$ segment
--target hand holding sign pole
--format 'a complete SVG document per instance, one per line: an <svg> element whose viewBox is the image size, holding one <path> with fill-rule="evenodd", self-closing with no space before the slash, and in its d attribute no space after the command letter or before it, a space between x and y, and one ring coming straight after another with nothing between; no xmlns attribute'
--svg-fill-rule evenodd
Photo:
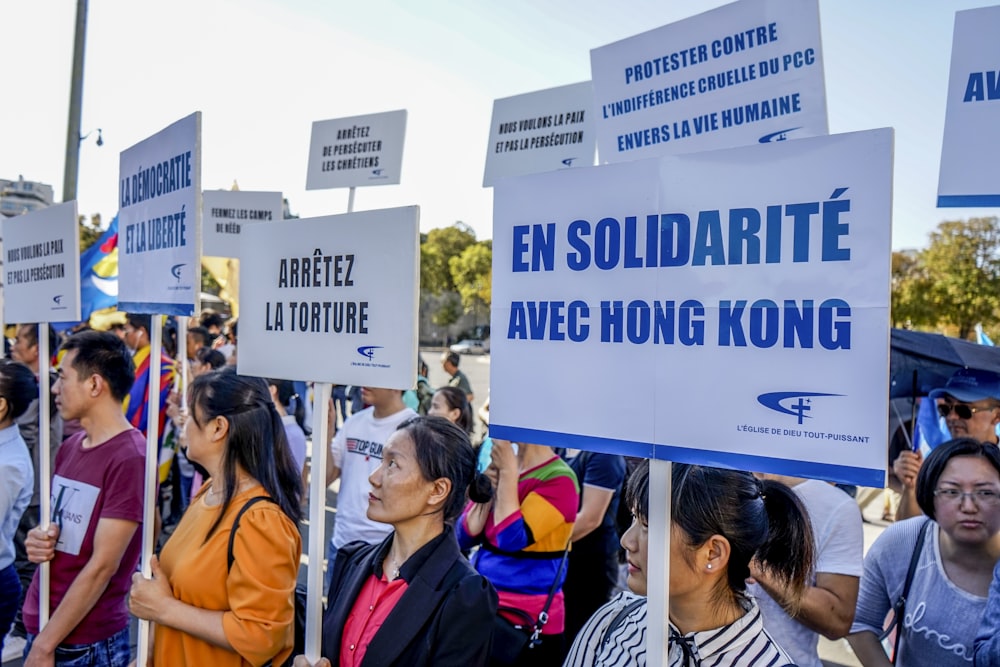
<svg viewBox="0 0 1000 667"><path fill-rule="evenodd" d="M51 487L49 374L51 353L48 332L50 322L73 321L80 319L80 296L79 239L76 202L72 201L4 220L0 229L0 235L4 240L4 320L15 323L37 323L37 339L39 354L39 414L38 447L40 498L40 527L46 528L51 520ZM50 565L47 561L40 566L40 626L44 627L49 617Z"/></svg>

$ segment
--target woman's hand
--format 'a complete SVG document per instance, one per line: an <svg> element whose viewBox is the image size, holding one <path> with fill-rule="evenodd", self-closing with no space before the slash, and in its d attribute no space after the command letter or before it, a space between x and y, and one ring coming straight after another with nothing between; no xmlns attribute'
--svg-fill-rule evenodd
<svg viewBox="0 0 1000 667"><path fill-rule="evenodd" d="M493 439L493 445L490 453L491 457L492 467L496 468L499 477L512 475L516 478L519 474L519 465L517 456L510 441L497 439Z"/></svg>
<svg viewBox="0 0 1000 667"><path fill-rule="evenodd" d="M128 598L128 608L133 615L141 619L155 622L159 622L166 607L175 601L173 594L166 576L162 572L157 557L153 555L150 562L152 574L151 578L147 579L139 572L133 574L132 583Z"/></svg>

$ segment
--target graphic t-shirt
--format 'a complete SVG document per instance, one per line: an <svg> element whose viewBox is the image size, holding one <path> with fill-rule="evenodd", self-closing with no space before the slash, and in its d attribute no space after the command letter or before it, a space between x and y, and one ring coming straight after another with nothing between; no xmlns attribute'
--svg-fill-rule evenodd
<svg viewBox="0 0 1000 667"><path fill-rule="evenodd" d="M330 445L334 464L341 469L340 486L337 501L337 510L332 539L333 546L338 549L353 541L360 540L373 544L380 542L393 528L389 525L367 519L368 498L371 488L367 478L381 465L383 446L400 424L418 415L408 407L387 417L375 418L374 408L370 407L349 417Z"/></svg>
<svg viewBox="0 0 1000 667"><path fill-rule="evenodd" d="M67 591L93 554L95 533L99 519L122 519L139 524L110 582L95 605L63 642L67 644L89 644L106 639L128 626L126 598L141 551L145 452L145 439L138 430L130 429L95 447L84 449L85 431L78 432L65 441L58 451L55 461L51 495L52 522L60 526L60 535L51 564L50 608L54 614ZM34 575L23 609L24 624L29 633L37 634L39 630L39 569Z"/></svg>

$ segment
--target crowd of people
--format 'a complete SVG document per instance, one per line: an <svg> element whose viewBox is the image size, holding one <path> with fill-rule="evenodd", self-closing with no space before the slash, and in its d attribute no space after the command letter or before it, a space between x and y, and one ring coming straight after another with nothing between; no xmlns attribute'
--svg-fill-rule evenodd
<svg viewBox="0 0 1000 667"><path fill-rule="evenodd" d="M325 607L303 612L322 616L322 665L488 665L645 666L650 570L663 565L649 560L650 462L607 453L564 451L542 444L479 437L489 409L472 412L473 390L456 354L444 352L445 387L431 388L427 364L419 360L413 389L335 387L326 471L307 468L309 387L283 379L239 376L237 327L209 311L187 329L185 358L179 359L175 327L165 327L159 394L150 402L151 318L134 314L112 332L75 331L61 339L30 324L17 325L8 360L0 360L0 639L23 644L24 665L128 665L135 659L128 631L133 618L149 621L150 665L312 665L296 642L296 587L302 551L300 532L308 476L323 473L328 485L339 480L336 517L325 564ZM669 666L819 665L818 637L846 638L864 666L1000 665L1000 375L965 368L929 396L954 438L926 452L908 448L891 463L902 493L898 517L864 555L861 512L852 496L824 481L684 464L672 466L668 617L664 630ZM146 430L158 424L157 546L148 577L137 571L142 544ZM50 381L51 517L40 517L39 384ZM39 379L38 335L50 335L54 375ZM49 563L49 617L43 624L39 563Z"/></svg>

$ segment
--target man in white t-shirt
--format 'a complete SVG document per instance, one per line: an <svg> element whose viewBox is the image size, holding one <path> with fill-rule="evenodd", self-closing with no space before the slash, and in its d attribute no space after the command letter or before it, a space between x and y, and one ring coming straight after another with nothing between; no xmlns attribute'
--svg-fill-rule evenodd
<svg viewBox="0 0 1000 667"><path fill-rule="evenodd" d="M816 553L814 572L802 596L798 598L751 564L751 572L757 583L748 586L748 592L756 598L763 616L764 627L772 637L789 655L799 667L823 667L817 652L819 633L832 640L847 636L853 622L863 564L863 530L861 513L855 501L843 491L823 481L775 475L761 475L792 487L808 512L814 536ZM788 614L787 609L796 609L794 617Z"/></svg>
<svg viewBox="0 0 1000 667"><path fill-rule="evenodd" d="M340 484L333 535L327 551L327 558L331 562L339 548L351 542L359 540L374 544L379 542L391 532L392 526L367 519L368 498L371 488L368 478L381 464L383 446L398 426L417 414L403 403L401 390L366 387L362 388L362 400L371 407L351 415L331 443L331 455L328 459L327 472L327 486L339 478ZM333 569L328 566L326 587Z"/></svg>

